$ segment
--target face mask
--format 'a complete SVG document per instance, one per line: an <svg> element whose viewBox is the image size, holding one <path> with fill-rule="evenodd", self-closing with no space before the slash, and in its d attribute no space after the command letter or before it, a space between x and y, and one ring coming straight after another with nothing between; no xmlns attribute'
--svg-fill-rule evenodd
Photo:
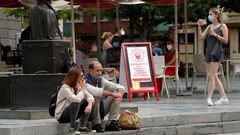
<svg viewBox="0 0 240 135"><path fill-rule="evenodd" d="M94 50L96 53L98 50L97 46Z"/></svg>
<svg viewBox="0 0 240 135"><path fill-rule="evenodd" d="M213 21L215 18L213 16L209 15L208 18L209 21L212 22L213 22Z"/></svg>
<svg viewBox="0 0 240 135"><path fill-rule="evenodd" d="M101 78L101 76L99 77L94 74L90 73L91 77L91 79L95 82L99 81Z"/></svg>
<svg viewBox="0 0 240 135"><path fill-rule="evenodd" d="M120 32L121 35L125 35L125 33L123 30L121 31Z"/></svg>
<svg viewBox="0 0 240 135"><path fill-rule="evenodd" d="M114 47L119 47L119 43L115 41L112 43L113 48Z"/></svg>
<svg viewBox="0 0 240 135"><path fill-rule="evenodd" d="M167 49L170 50L174 47L171 45L167 45Z"/></svg>

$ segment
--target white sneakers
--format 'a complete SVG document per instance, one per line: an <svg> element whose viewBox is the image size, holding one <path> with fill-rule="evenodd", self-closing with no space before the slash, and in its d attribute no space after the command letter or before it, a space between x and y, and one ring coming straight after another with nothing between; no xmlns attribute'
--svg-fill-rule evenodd
<svg viewBox="0 0 240 135"><path fill-rule="evenodd" d="M208 98L207 97L207 102L208 106L213 106L213 104L212 99Z"/></svg>
<svg viewBox="0 0 240 135"><path fill-rule="evenodd" d="M220 105L229 104L229 102L227 98L222 98L222 97L217 101L213 103L216 105Z"/></svg>
<svg viewBox="0 0 240 135"><path fill-rule="evenodd" d="M229 102L227 98L223 98L221 97L218 101L214 102L215 105L224 105L229 104ZM207 102L208 106L213 106L213 104L212 100L209 98L207 98Z"/></svg>
<svg viewBox="0 0 240 135"><path fill-rule="evenodd" d="M75 128L70 128L69 135L80 135L80 132L79 131L74 129Z"/></svg>

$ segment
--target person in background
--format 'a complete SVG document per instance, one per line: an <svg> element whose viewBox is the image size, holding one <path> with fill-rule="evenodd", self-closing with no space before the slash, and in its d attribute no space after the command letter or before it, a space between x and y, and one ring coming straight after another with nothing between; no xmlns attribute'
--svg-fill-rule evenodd
<svg viewBox="0 0 240 135"><path fill-rule="evenodd" d="M153 42L152 46L153 48L152 52L153 50L153 56L162 56L163 54L163 52L161 48L159 48L159 44L157 42Z"/></svg>
<svg viewBox="0 0 240 135"><path fill-rule="evenodd" d="M123 26L121 26L119 31L121 39L124 40L125 38L125 32Z"/></svg>
<svg viewBox="0 0 240 135"><path fill-rule="evenodd" d="M80 134L79 130L84 131L89 131L86 126L87 126L87 122L91 112L94 101L94 99L92 95L87 91L87 87L85 81L83 77L83 73L81 69L82 68L80 68L74 67L70 68L66 76L63 81L63 84L60 89L58 93L56 105L55 115L55 119L57 119L59 123L69 123L70 121L70 133L76 134ZM78 128L75 121L81 117L82 119L79 121L81 122L80 129Z"/></svg>
<svg viewBox="0 0 240 135"><path fill-rule="evenodd" d="M123 26L121 26L120 29L120 35L123 36L125 35L125 32Z"/></svg>
<svg viewBox="0 0 240 135"><path fill-rule="evenodd" d="M102 120L108 113L108 120L106 124L105 129L107 131L119 131L120 129L118 125L119 108L121 103L122 99L125 89L123 86L114 83L102 78L102 65L97 61L93 61L89 64L89 68L90 72L86 74L85 75L86 82L92 86L100 88L104 90L104 93L99 93L100 90L98 90L95 88L88 88L89 92L90 93L94 96L95 102L92 113L90 117L92 121L94 126L93 126L96 130L98 132L104 132L103 126L102 124ZM107 96L108 97L103 97L103 96ZM103 102L101 105L101 101Z"/></svg>
<svg viewBox="0 0 240 135"><path fill-rule="evenodd" d="M171 76L175 75L175 71L176 59L176 51L174 46L174 42L172 40L168 40L166 43L167 50L165 56L165 66L173 66L171 67L167 67L165 71L166 76L167 75L171 75Z"/></svg>
<svg viewBox="0 0 240 135"><path fill-rule="evenodd" d="M201 40L205 41L206 47L206 52L205 57L207 72L209 75L208 90L208 94L207 103L209 106L213 106L212 97L215 86L217 88L221 96L221 98L217 101L213 103L217 105L225 104L229 104L228 98L227 98L222 84L218 77L217 72L219 68L220 65L224 60L223 52L218 52L222 54L220 58L215 58L215 57L211 55L211 53L216 45L219 44L222 50L222 44L227 44L228 42L228 29L226 25L221 22L220 17L221 19L221 14L218 8L210 8L209 11L208 20L212 23L205 29L203 33L200 27L206 23L203 20L199 19L197 23L198 24L198 28L199 34Z"/></svg>
<svg viewBox="0 0 240 135"><path fill-rule="evenodd" d="M106 59L107 63L118 63L120 62L121 48L122 41L121 37L117 36L113 36L113 37L111 41L112 48L111 48L107 50L107 54L106 58L107 57Z"/></svg>
<svg viewBox="0 0 240 135"><path fill-rule="evenodd" d="M105 40L103 44L103 50L106 50L112 47L111 42L111 33L109 32L107 32L104 37L105 39Z"/></svg>
<svg viewBox="0 0 240 135"><path fill-rule="evenodd" d="M103 64L103 60L102 57L99 52L100 50L99 51L97 45L96 47L96 42L94 41L90 41L92 40L86 42L86 44L87 49L86 56L89 58L97 58L100 63Z"/></svg>
<svg viewBox="0 0 240 135"><path fill-rule="evenodd" d="M117 36L114 36L111 41L112 48L108 49L106 53L106 63L109 64L117 64L114 66L115 70L115 74L117 79L119 79L119 67L120 63L121 49L122 40L121 37Z"/></svg>
<svg viewBox="0 0 240 135"><path fill-rule="evenodd" d="M87 57L82 51L76 48L76 64L80 66L82 69L83 67L83 60L86 56Z"/></svg>

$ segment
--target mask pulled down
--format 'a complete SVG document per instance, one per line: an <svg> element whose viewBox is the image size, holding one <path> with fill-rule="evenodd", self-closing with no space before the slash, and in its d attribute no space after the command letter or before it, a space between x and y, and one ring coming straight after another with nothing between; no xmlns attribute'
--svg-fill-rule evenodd
<svg viewBox="0 0 240 135"><path fill-rule="evenodd" d="M101 80L102 77L100 75L99 77L94 74L90 73L91 77L91 79L95 82L99 82L97 81Z"/></svg>

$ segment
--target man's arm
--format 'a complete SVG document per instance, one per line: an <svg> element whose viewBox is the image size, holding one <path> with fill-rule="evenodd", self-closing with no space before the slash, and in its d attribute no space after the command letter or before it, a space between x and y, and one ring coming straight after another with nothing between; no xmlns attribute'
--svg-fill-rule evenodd
<svg viewBox="0 0 240 135"><path fill-rule="evenodd" d="M123 86L119 84L114 83L103 78L102 80L103 82L103 88L108 91L113 91L117 92L120 91L124 94L125 89L124 86Z"/></svg>
<svg viewBox="0 0 240 135"><path fill-rule="evenodd" d="M124 94L117 92L110 91L106 90L102 90L104 89L102 88L95 87L89 84L86 84L87 88L87 91L94 96L98 97L105 96L113 96L117 98L122 98L122 95Z"/></svg>
<svg viewBox="0 0 240 135"><path fill-rule="evenodd" d="M120 92L112 92L105 90L103 90L103 96L112 96L116 98L122 98L123 94Z"/></svg>

